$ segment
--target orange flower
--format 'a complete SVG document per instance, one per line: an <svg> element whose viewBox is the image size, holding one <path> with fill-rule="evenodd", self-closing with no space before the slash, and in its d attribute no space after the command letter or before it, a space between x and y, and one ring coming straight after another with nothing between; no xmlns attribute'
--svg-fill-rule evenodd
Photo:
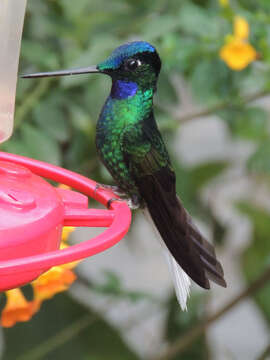
<svg viewBox="0 0 270 360"><path fill-rule="evenodd" d="M40 301L27 301L20 289L13 289L6 292L7 302L5 307L2 312L1 317L1 325L4 327L11 327L17 322L21 322L30 320L35 313L39 310L40 305Z"/></svg>
<svg viewBox="0 0 270 360"><path fill-rule="evenodd" d="M77 265L78 261L71 263L53 267L31 283L34 293L34 300L28 302L19 288L13 289L5 292L7 300L6 306L4 308L1 315L1 325L4 327L11 327L17 322L29 321L32 317L39 309L43 301L51 298L58 293L67 290L72 283L76 280L76 276L71 269L72 269ZM62 249L69 247L66 242L69 235L75 228L73 227L63 227L62 240L60 247Z"/></svg>
<svg viewBox="0 0 270 360"><path fill-rule="evenodd" d="M45 273L40 276L39 278L32 282L34 293L34 299L40 302L53 297L57 293L67 290L72 283L76 280L76 275L69 269L62 266L55 266Z"/></svg>
<svg viewBox="0 0 270 360"><path fill-rule="evenodd" d="M10 290L5 292L7 300L6 306L4 308L1 315L1 325L4 327L10 327L19 321L21 322L30 320L34 314L38 311L43 301L51 298L58 293L67 290L72 283L76 280L76 276L71 270L77 265L78 261L71 263L53 267L31 283L34 293L34 300L28 302L19 288ZM67 240L71 232L75 231L75 227L69 226L63 228L60 249L68 248ZM71 189L67 186L62 184L58 186L63 189Z"/></svg>
<svg viewBox="0 0 270 360"><path fill-rule="evenodd" d="M245 19L237 15L234 20L234 34L226 36L226 43L220 50L219 55L222 60L232 69L238 71L242 70L246 67L253 61L257 59L257 53L251 44L249 44L247 40L249 35L249 26Z"/></svg>
<svg viewBox="0 0 270 360"><path fill-rule="evenodd" d="M76 276L71 270L77 265L78 261L70 263L53 267L49 270L43 274L37 279L32 282L32 286L34 291L34 299L39 301L43 301L47 299L51 298L56 294L64 291L68 289L71 284L76 280ZM68 237L71 232L74 231L75 227L64 227L62 234L62 241L60 245L60 249L64 249L68 247L66 243Z"/></svg>

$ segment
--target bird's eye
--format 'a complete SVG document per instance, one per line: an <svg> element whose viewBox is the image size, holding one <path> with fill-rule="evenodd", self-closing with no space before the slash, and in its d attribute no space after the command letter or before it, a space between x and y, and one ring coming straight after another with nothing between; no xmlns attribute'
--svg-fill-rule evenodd
<svg viewBox="0 0 270 360"><path fill-rule="evenodd" d="M128 59L126 63L125 66L126 64L126 69L132 71L139 67L141 65L141 61L137 59L129 59L129 61Z"/></svg>

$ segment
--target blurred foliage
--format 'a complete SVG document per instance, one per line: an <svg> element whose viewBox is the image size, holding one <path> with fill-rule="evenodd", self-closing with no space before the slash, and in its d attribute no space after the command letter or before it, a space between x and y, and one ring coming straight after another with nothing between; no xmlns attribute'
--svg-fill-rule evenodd
<svg viewBox="0 0 270 360"><path fill-rule="evenodd" d="M193 295L189 302L188 311L184 312L183 313L179 312L179 305L175 298L175 297L171 300L169 309L167 324L167 340L170 342L177 340L180 336L185 334L189 330L197 324L203 312L205 297L197 294L198 295ZM194 342L193 346L189 348L181 354L181 358L185 360L190 360L197 359L204 360L208 359L208 351L205 336L202 336ZM172 357L172 360L179 360L180 356L176 355L177 356Z"/></svg>
<svg viewBox="0 0 270 360"><path fill-rule="evenodd" d="M217 113L229 132L232 141L245 141L254 145L254 149L246 163L244 171L247 176L259 177L261 181L269 184L270 156L269 114L262 108L249 102L270 92L270 6L268 0L235 0L222 7L216 0L158 0L150 2L139 0L76 0L28 0L28 4L21 51L20 73L65 69L94 64L106 58L115 47L128 40L141 39L152 42L157 48L163 61L155 107L157 118L169 147L181 121L181 100L172 78L181 75L191 91L193 100L207 114ZM74 77L18 81L15 129L12 139L0 146L2 150L32 157L60 165L81 173L103 183L109 183L111 178L98 159L95 147L95 125L101 108L110 89L110 80L100 75L83 75ZM5 359L13 359L26 352L88 312L65 295L59 295L29 323L5 331L6 349ZM185 205L191 213L214 225L213 230L220 244L226 230L211 207L202 200L201 193L205 186L219 178L234 161L209 161L190 167L174 157L173 161L177 177L177 189ZM85 328L81 336L75 335L71 342L41 358L120 359L133 359L137 358L123 343L114 329L98 318L93 327ZM249 217L254 227L252 241L243 256L243 268L248 281L255 277L269 260L269 213L256 208L248 202L238 208ZM241 15L246 19L250 27L249 41L257 51L259 60L251 64L242 71L232 71L218 56L227 35L232 33L234 15ZM193 296L189 313L179 313L175 303L169 303L169 313L167 334L169 341L196 322L203 300ZM100 293L126 297L117 279L110 273L106 283L98 288ZM204 339L200 339L182 359L205 359L207 352ZM269 321L269 287L255 297ZM13 347L14 339L20 336L23 330L25 342ZM132 295L140 297L140 293Z"/></svg>
<svg viewBox="0 0 270 360"><path fill-rule="evenodd" d="M270 244L269 240L270 226L270 213L263 209L245 202L238 203L238 208L241 212L249 217L253 224L252 240L250 246L245 251L243 255L243 267L248 281L250 282L263 272L270 263ZM254 296L263 311L268 322L270 325L270 286L268 285L263 288L259 293Z"/></svg>
<svg viewBox="0 0 270 360"><path fill-rule="evenodd" d="M96 314L73 300L65 294L61 294L44 304L40 312L30 322L23 324L19 324L12 328L5 330L6 340L6 351L4 357L7 360L27 360L40 359L44 360L55 359L81 359L106 360L109 358L115 360L135 360L139 358L127 348L120 336L110 325L106 323ZM16 341L16 347L13 340L21 337L22 331L24 335L24 341Z"/></svg>
<svg viewBox="0 0 270 360"><path fill-rule="evenodd" d="M100 282L97 282L90 284L89 280L86 281L87 285L91 285L91 289L95 292L102 295L107 295L112 296L116 299L120 299L121 300L125 299L129 301L134 303L143 300L148 300L152 302L157 302L158 299L151 295L141 291L131 291L133 290L128 291L123 285L120 277L115 273L111 271L107 270L103 271L104 281ZM80 281L82 278L80 275Z"/></svg>

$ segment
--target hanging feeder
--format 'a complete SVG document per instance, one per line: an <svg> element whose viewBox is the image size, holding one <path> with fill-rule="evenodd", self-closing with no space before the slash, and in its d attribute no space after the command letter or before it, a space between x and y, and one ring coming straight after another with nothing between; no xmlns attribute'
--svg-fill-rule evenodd
<svg viewBox="0 0 270 360"><path fill-rule="evenodd" d="M68 170L42 162L17 155L0 152L0 292L21 286L33 280L53 266L76 261L103 251L114 245L127 233L131 219L131 213L126 203L122 201L111 202L109 210L88 208L88 197L92 198L106 206L111 198L118 198L112 192L97 186L96 182ZM0 54L0 143L7 139L11 134L12 130L18 60L21 36L26 0L0 0L0 47L6 50ZM107 228L103 233L89 240L61 250L59 248L63 226L76 226L103 227ZM43 178L70 186L73 190L60 189L53 186Z"/></svg>
<svg viewBox="0 0 270 360"><path fill-rule="evenodd" d="M112 192L97 187L97 183L85 177L59 167L21 156L0 152L0 291L20 286L35 279L43 272L54 266L78 260L102 252L115 244L127 233L131 219L131 213L125 202L119 201L112 202L109 209L88 209L88 196L106 206L109 200L115 196ZM59 251L61 235L63 226L76 226L109 227L103 233L87 241ZM66 190L53 187L40 176L68 185L77 191Z"/></svg>

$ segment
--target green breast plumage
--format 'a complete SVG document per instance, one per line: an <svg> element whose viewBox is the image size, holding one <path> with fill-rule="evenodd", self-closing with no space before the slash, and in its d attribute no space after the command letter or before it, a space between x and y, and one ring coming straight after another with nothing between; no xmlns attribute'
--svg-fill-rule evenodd
<svg viewBox="0 0 270 360"><path fill-rule="evenodd" d="M131 192L136 193L137 189L125 160L125 153L123 147L123 136L127 131L131 140L140 152L137 140L142 138L143 134L143 122L152 109L152 101L153 91L149 90L143 91L138 89L134 95L126 98L121 98L113 93L107 99L101 113L97 124L96 141L96 145L101 158L104 164L112 175L114 179L121 188L129 193Z"/></svg>

